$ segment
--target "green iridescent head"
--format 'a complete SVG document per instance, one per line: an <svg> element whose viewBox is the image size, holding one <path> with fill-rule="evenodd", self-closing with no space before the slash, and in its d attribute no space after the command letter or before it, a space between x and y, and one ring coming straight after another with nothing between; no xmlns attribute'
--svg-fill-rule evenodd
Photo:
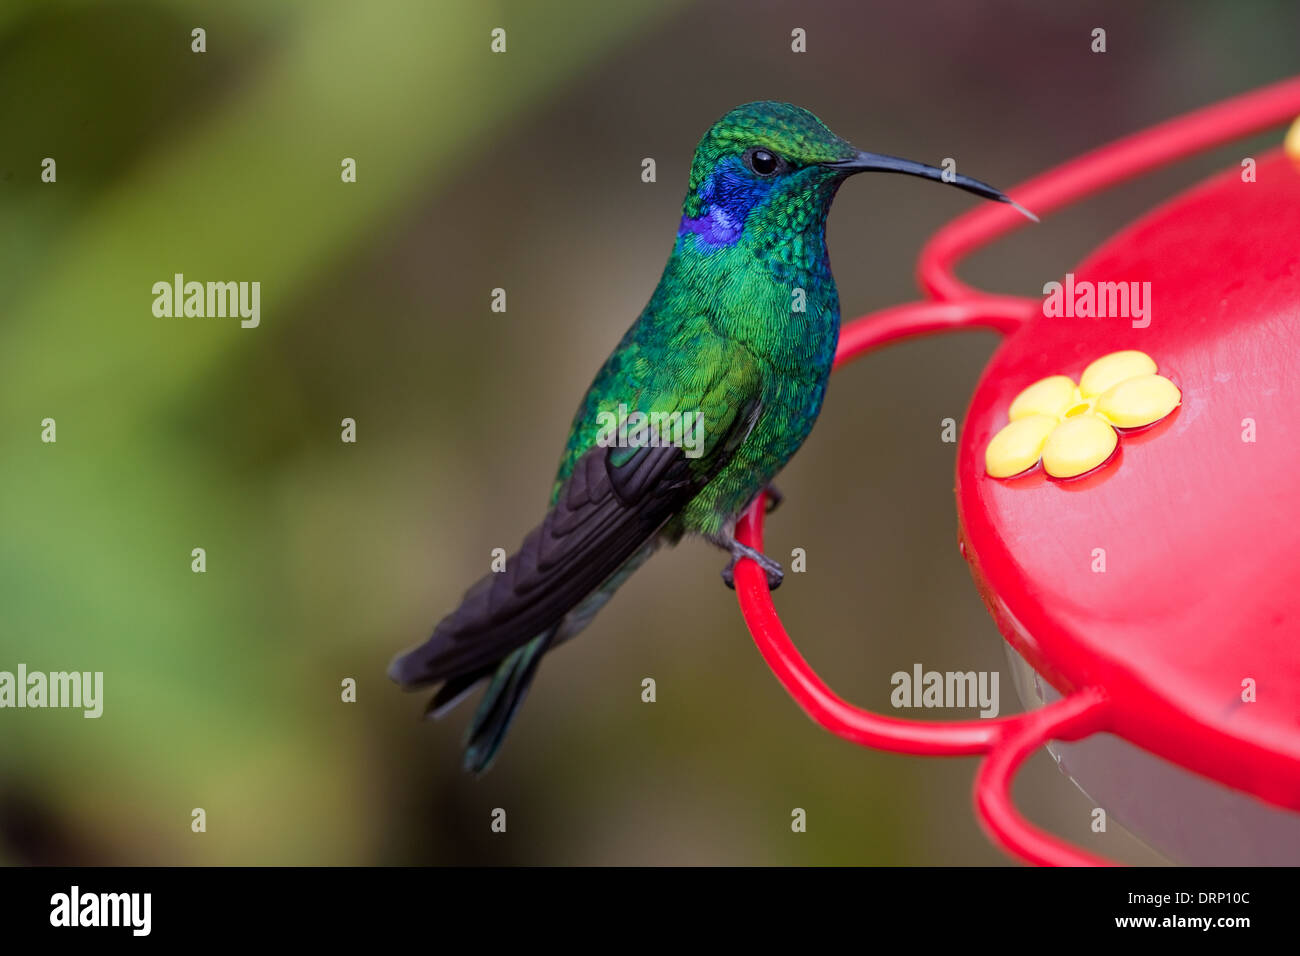
<svg viewBox="0 0 1300 956"><path fill-rule="evenodd" d="M763 101L737 107L718 120L700 141L693 160L679 236L694 232L706 248L735 244L747 228L776 229L796 236L824 228L826 213L838 187L849 175L866 171L898 172L946 182L990 199L1011 203L1001 192L981 182L909 160L861 151L834 133L813 113L791 104Z"/></svg>

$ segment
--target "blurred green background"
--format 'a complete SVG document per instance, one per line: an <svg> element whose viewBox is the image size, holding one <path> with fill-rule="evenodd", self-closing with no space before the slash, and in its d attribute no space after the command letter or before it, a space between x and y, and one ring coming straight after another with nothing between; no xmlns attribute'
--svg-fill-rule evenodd
<svg viewBox="0 0 1300 956"><path fill-rule="evenodd" d="M1003 864L970 812L973 761L898 757L857 749L815 728L767 673L718 574L725 556L697 542L660 555L631 581L582 638L549 656L495 769L478 781L458 770L466 708L438 725L419 721L424 698L398 693L383 673L394 653L418 642L487 567L492 547L512 549L541 515L571 414L595 369L648 298L671 246L693 145L716 117L740 102L769 97L804 104L861 147L957 167L1003 187L1132 130L1296 71L1300 16L1294 2L838 2L562 2L6 0L0 25L0 669L103 670L104 717L88 721L75 711L0 710L0 861L11 863L784 863ZM995 338L974 333L909 344L869 357L836 376L819 427L779 482L788 500L769 524L769 552L808 551L808 573L789 577L776 602L808 660L847 699L885 711L896 669L1001 670L1004 712L1018 708L1001 645L956 549L952 445L939 441L940 419L961 416ZM912 266L924 238L976 200L914 179L858 177L839 195L829 237L846 318L915 297ZM985 287L1030 295L1151 204L1246 154L1251 144L1225 149L1114 190L976 255L963 275ZM1040 753L1016 790L1030 818L1097 851L1139 863L1158 859L1121 829L1089 833L1090 802ZM179 272L192 279L261 281L261 328L245 330L233 319L155 319L150 286ZM508 53L489 53L489 31L507 29ZM508 313L489 311L490 289L508 289ZM58 420L58 444L39 441L42 418ZM1109 32L1104 56L1088 50L1093 26ZM489 832L492 808L508 810L508 833ZM357 419L358 443L340 442L341 418ZM807 809L808 833L791 833L791 808ZM57 159L57 184L40 183L42 158ZM642 678L658 681L658 703L640 702ZM357 159L358 182L340 182L342 158ZM642 158L657 159L658 182L640 182ZM807 30L807 54L790 52L792 28ZM192 548L207 549L208 572L191 573ZM192 28L207 30L207 53L190 52ZM343 678L358 681L357 703L340 702ZM206 809L207 833L190 832L193 807Z"/></svg>

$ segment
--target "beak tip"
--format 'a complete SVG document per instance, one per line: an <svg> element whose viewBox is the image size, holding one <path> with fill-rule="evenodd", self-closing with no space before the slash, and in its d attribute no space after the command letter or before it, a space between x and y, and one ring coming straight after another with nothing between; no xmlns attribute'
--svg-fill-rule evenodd
<svg viewBox="0 0 1300 956"><path fill-rule="evenodd" d="M857 151L854 155L834 160L818 162L820 166L851 174L867 171L891 172L919 176L952 185L988 199L1004 202L1010 205L1032 222L1040 222L1038 216L1003 193L985 183L963 176L950 177L945 170L914 161L888 155Z"/></svg>

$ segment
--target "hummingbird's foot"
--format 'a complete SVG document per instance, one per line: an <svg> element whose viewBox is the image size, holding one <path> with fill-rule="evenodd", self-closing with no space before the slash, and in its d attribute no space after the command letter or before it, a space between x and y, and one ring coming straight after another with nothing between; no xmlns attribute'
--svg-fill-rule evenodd
<svg viewBox="0 0 1300 956"><path fill-rule="evenodd" d="M784 574L781 565L771 558L754 549L733 540L729 546L732 556L732 561L721 571L721 576L728 588L735 589L734 570L737 561L743 558L749 558L755 561L765 571L769 590L776 590L782 582Z"/></svg>
<svg viewBox="0 0 1300 956"><path fill-rule="evenodd" d="M765 490L766 494L765 513L770 515L776 511L784 501L784 494L773 484L768 484Z"/></svg>

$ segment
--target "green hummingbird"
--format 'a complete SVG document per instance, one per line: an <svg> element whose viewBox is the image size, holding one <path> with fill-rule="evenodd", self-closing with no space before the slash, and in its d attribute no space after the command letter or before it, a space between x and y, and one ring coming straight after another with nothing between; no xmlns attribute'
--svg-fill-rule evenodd
<svg viewBox="0 0 1300 956"><path fill-rule="evenodd" d="M622 583L662 544L675 544L686 535L699 535L731 554L722 578L733 588L735 562L748 558L763 567L772 588L783 578L779 562L735 540L735 521L804 443L821 411L838 339L841 309L824 239L827 214L838 189L850 175L867 171L903 173L943 181L987 198L1017 205L987 184L913 161L857 150L804 108L768 101L746 104L727 113L708 130L695 150L682 217L670 257L650 301L602 366L577 409L551 492L549 511L500 571L481 578L424 643L393 661L389 676L406 690L442 683L425 712L439 718L485 681L488 686L467 731L464 767L478 773L489 768L545 654L584 629Z"/></svg>

